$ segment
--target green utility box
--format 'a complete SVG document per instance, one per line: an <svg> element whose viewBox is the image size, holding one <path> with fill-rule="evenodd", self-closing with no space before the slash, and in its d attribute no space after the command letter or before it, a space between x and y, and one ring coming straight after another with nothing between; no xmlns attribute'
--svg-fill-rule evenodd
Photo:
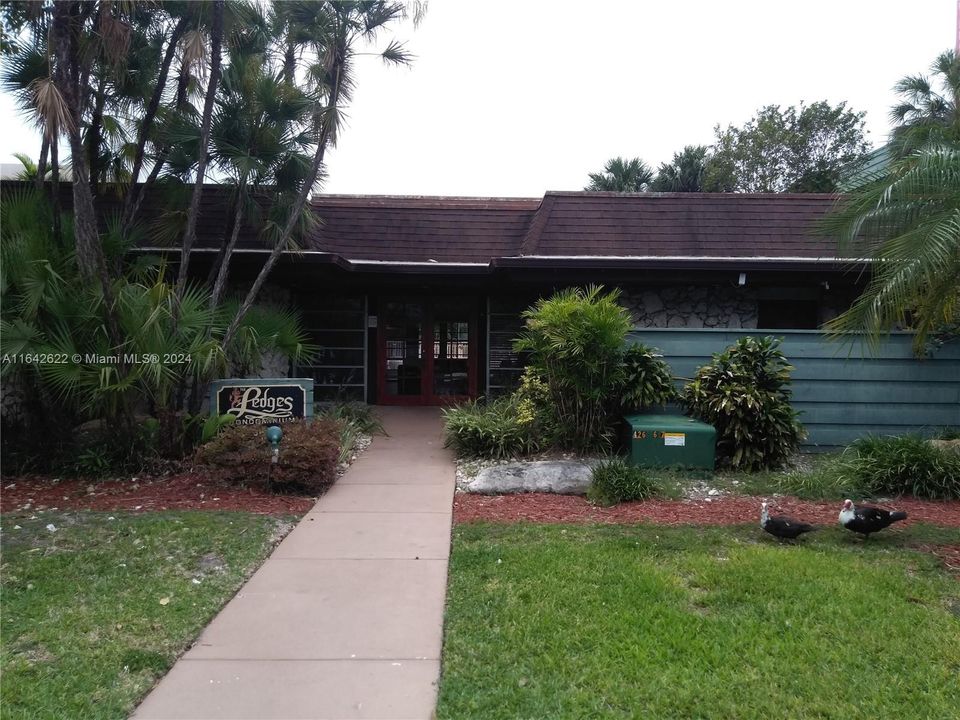
<svg viewBox="0 0 960 720"><path fill-rule="evenodd" d="M682 415L650 414L637 414L625 417L630 464L643 467L668 467L673 466L713 470L715 465L716 430L710 425Z"/></svg>

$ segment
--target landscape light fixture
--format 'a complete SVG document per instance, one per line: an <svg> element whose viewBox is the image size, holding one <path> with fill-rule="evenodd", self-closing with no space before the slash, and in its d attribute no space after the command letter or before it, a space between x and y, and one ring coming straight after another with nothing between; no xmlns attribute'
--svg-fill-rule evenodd
<svg viewBox="0 0 960 720"><path fill-rule="evenodd" d="M267 442L272 446L272 454L271 463L276 464L278 461L280 441L282 440L283 432L280 426L276 425L271 425L265 429L265 434Z"/></svg>

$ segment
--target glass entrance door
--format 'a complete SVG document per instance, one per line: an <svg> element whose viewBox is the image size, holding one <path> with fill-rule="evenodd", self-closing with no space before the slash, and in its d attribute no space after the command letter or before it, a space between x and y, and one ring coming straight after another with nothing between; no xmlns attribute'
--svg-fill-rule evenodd
<svg viewBox="0 0 960 720"><path fill-rule="evenodd" d="M472 299L439 297L432 299L387 299L382 302L379 322L379 402L386 404L448 404L475 397L477 384L476 349L477 303Z"/></svg>

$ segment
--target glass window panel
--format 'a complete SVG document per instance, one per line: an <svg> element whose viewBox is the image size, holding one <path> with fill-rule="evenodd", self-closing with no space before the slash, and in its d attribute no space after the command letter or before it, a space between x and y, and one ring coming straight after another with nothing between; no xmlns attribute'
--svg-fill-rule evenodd
<svg viewBox="0 0 960 720"><path fill-rule="evenodd" d="M423 354L422 341L422 305L417 302L393 301L385 303L381 313L385 336L386 394L394 396L421 395Z"/></svg>

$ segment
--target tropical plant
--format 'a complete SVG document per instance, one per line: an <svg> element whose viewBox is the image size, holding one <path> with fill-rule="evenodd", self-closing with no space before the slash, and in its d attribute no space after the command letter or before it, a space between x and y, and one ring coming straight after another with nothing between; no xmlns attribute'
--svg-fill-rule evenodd
<svg viewBox="0 0 960 720"><path fill-rule="evenodd" d="M960 59L953 50L948 50L937 56L930 69L932 77L921 75L905 76L894 87L895 92L901 96L901 101L890 110L890 118L894 126L891 145L899 157L904 157L919 149L934 145L960 145Z"/></svg>
<svg viewBox="0 0 960 720"><path fill-rule="evenodd" d="M223 331L236 312L228 306L210 307L209 292L193 285L178 299L162 262L141 257L129 265L112 285L116 317L125 343L118 349L102 321L103 294L79 275L69 242L69 223L63 223L67 232L60 241L53 236L51 224L43 219L51 210L37 190L19 190L4 197L4 220L0 241L2 265L2 310L0 334L6 354L59 358L56 362L29 363L34 379L83 418L106 418L129 426L135 405L144 402L160 421L161 443L166 454L175 454L189 438L184 438L179 396L185 385L195 378L209 379L229 365L258 366L263 352L278 351L292 358L306 358L313 351L292 312L262 307L249 314L230 345L223 342ZM121 239L105 243L111 262L121 263L126 247ZM2 371L11 372L14 366L5 364Z"/></svg>
<svg viewBox="0 0 960 720"><path fill-rule="evenodd" d="M625 412L631 412L658 405L663 406L677 397L674 379L669 366L657 352L655 348L651 348L639 343L629 345L623 355L623 376L618 401L620 409Z"/></svg>
<svg viewBox="0 0 960 720"><path fill-rule="evenodd" d="M705 146L685 146L681 152L675 153L670 163L661 163L656 176L649 186L649 190L659 192L702 192L704 174L708 160L709 149Z"/></svg>
<svg viewBox="0 0 960 720"><path fill-rule="evenodd" d="M445 445L453 449L459 457L494 459L506 459L533 454L543 448L542 439L533 420L520 415L518 397L512 395L485 402L479 401L469 401L458 406L444 410L445 434Z"/></svg>
<svg viewBox="0 0 960 720"><path fill-rule="evenodd" d="M628 464L623 458L615 457L601 462L592 469L590 485L587 492L587 498L593 503L608 506L624 502L645 500L662 494L662 488L659 482L642 468Z"/></svg>
<svg viewBox="0 0 960 720"><path fill-rule="evenodd" d="M771 337L760 338L744 337L722 352L714 354L711 363L700 368L682 393L683 402L692 414L715 427L717 434L717 453L719 461L733 468L751 471L780 468L797 449L805 433L790 403L791 396L789 385L792 368L780 350L780 341Z"/></svg>
<svg viewBox="0 0 960 720"><path fill-rule="evenodd" d="M873 347L895 325L915 329L915 350L919 354L924 351L927 340L942 328L955 328L948 335L957 336L956 328L960 322L960 146L929 146L898 160L867 178L840 201L834 211L823 220L821 228L838 239L841 252L871 262L871 276L866 288L848 310L825 325L832 337L850 339L853 332L864 332Z"/></svg>
<svg viewBox="0 0 960 720"><path fill-rule="evenodd" d="M407 16L407 8L403 3L390 0L375 0L371 2L347 2L293 3L279 11L279 23L290 30L281 43L284 54L284 78L291 81L296 77L296 67L291 69L289 63L300 57L310 59L304 70L307 81L307 89L314 100L311 113L313 121L309 129L313 135L315 147L312 159L303 172L303 180L288 201L284 218L273 238L271 251L225 332L224 341L229 344L284 250L297 239L296 235L302 228L303 212L310 194L321 176L326 150L339 134L344 103L350 101L355 84L355 63L365 45L376 40L379 33L392 23ZM378 55L384 62L399 65L410 63L411 55L394 39ZM422 6L414 4L415 21L422 11Z"/></svg>
<svg viewBox="0 0 960 720"><path fill-rule="evenodd" d="M895 495L908 494L919 498L940 499L960 498L960 455L944 452L922 437L909 435L898 437L867 437L858 439L845 451L839 463L838 474L851 476L854 482L867 489L874 495Z"/></svg>
<svg viewBox="0 0 960 720"><path fill-rule="evenodd" d="M627 159L616 157L607 161L602 172L589 174L590 182L584 189L590 191L639 192L645 191L653 178L653 172L648 165L638 158Z"/></svg>
<svg viewBox="0 0 960 720"><path fill-rule="evenodd" d="M66 138L71 154L75 259L84 281L98 283L103 301L98 305L114 349L124 344L112 285L119 279L107 259L93 206L108 181L118 184L123 203L118 232L125 241L137 232L143 198L163 178L187 188L184 212L170 215L181 224L175 236L183 247L175 284L176 305L190 290L190 263L198 210L210 162L237 187L221 251L211 276L210 307L216 307L225 293L230 257L242 216L258 212L246 189L267 182L277 190L265 213L263 238L272 249L266 263L226 327L223 345L231 345L282 251L296 246L307 216L306 201L322 176L326 147L336 140L342 111L355 85L354 66L360 55L372 54L397 65L410 61L410 55L393 39L377 54L364 51L386 28L407 15L407 6L399 2L294 2L254 3L207 0L203 2L117 3L104 0L77 0L48 3L4 3L0 8L3 23L14 43L4 44L2 81L45 132L37 174L43 178L48 154L52 164L53 223L60 222L58 142ZM415 22L425 9L421 3L411 3ZM174 333L179 322L176 309L172 319Z"/></svg>
<svg viewBox="0 0 960 720"><path fill-rule="evenodd" d="M761 108L755 116L741 127L715 128L716 139L712 157L705 170L703 183L706 190L713 192L833 192L844 175L865 158L868 148L864 132L864 113L850 110L844 101L833 107L823 100L809 105L791 106L783 110L775 104Z"/></svg>
<svg viewBox="0 0 960 720"><path fill-rule="evenodd" d="M604 292L601 286L593 286L586 289L572 288L561 290L548 299L541 299L531 308L524 312L525 327L513 346L519 352L529 354L529 364L548 386L557 421L558 443L578 449L586 449L608 446L612 440L610 424L610 397L622 386L624 367L622 362L626 336L632 325L629 315L617 302L619 290Z"/></svg>

